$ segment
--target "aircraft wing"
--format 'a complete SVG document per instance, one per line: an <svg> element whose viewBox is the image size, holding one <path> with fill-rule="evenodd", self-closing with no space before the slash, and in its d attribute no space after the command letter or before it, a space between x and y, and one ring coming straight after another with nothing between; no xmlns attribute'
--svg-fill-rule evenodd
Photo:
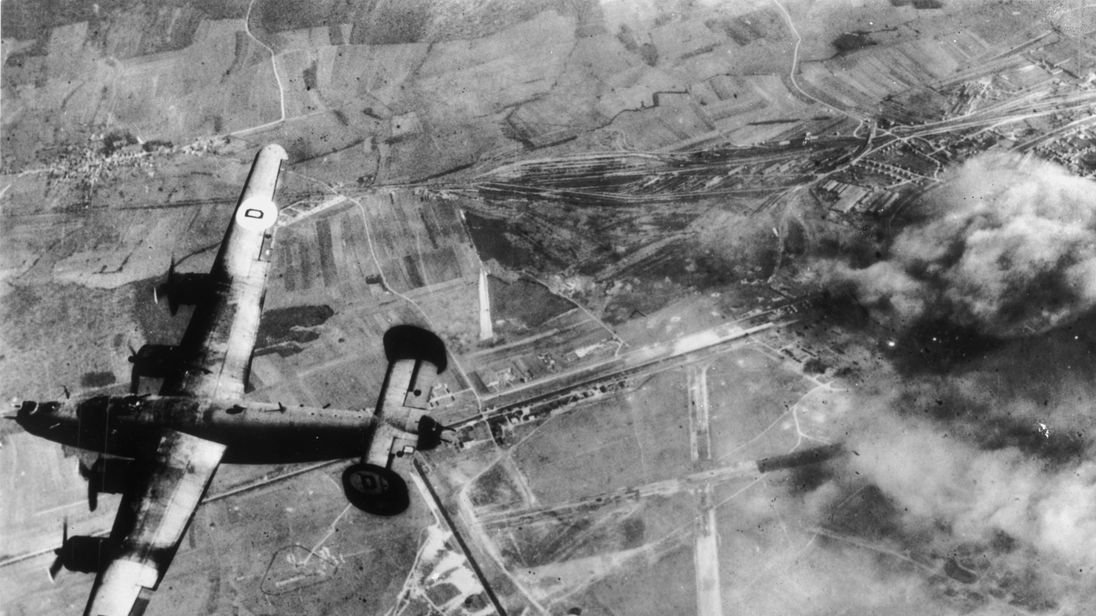
<svg viewBox="0 0 1096 616"><path fill-rule="evenodd" d="M370 444L363 459L368 463L387 468L390 464L392 456L402 449L401 444L406 440L401 433L383 421L378 423L372 435ZM410 445L411 441L406 443Z"/></svg>
<svg viewBox="0 0 1096 616"><path fill-rule="evenodd" d="M215 398L235 398L243 395L259 324L263 296L268 269L273 226L279 213L273 198L282 164L288 157L284 149L274 143L263 148L257 155L210 274L208 292L197 305L176 354L177 368L166 376L160 394Z"/></svg>
<svg viewBox="0 0 1096 616"><path fill-rule="evenodd" d="M84 616L138 616L143 613L152 593L158 586L169 566L198 505L223 455L225 445L171 430L162 437L151 460L144 461L143 470L124 495L110 537L111 559L97 577Z"/></svg>

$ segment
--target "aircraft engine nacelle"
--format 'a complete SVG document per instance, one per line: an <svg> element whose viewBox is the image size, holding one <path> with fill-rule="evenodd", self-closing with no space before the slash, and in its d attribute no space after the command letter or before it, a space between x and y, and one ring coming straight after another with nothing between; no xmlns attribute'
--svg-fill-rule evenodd
<svg viewBox="0 0 1096 616"><path fill-rule="evenodd" d="M209 296L210 283L210 277L208 273L176 273L174 259L172 261L166 280L154 289L154 298L158 304L161 298L166 298L172 315L176 314L180 305L195 305L202 302Z"/></svg>
<svg viewBox="0 0 1096 616"><path fill-rule="evenodd" d="M166 375L176 364L176 347L172 345L154 344L145 344L129 357L129 361L134 364L133 371L136 375L160 378Z"/></svg>
<svg viewBox="0 0 1096 616"><path fill-rule="evenodd" d="M90 510L94 511L97 507L97 498L99 493L119 494L124 492L132 477L132 463L128 460L99 457L90 467L80 464L80 474L88 481L88 501Z"/></svg>
<svg viewBox="0 0 1096 616"><path fill-rule="evenodd" d="M153 344L145 344L130 355L129 360L133 365L131 372L131 393L137 393L139 382L142 377L157 378L164 378L177 365L176 354L177 347L171 345Z"/></svg>
<svg viewBox="0 0 1096 616"><path fill-rule="evenodd" d="M380 516L392 516L400 514L409 507L410 502L407 484L396 472L384 467L366 463L356 463L348 467L344 472L342 477L344 492L349 502L361 510Z"/></svg>
<svg viewBox="0 0 1096 616"><path fill-rule="evenodd" d="M59 549L55 551L59 564L70 571L89 573L95 573L99 571L102 563L106 561L107 537L73 536L67 538Z"/></svg>

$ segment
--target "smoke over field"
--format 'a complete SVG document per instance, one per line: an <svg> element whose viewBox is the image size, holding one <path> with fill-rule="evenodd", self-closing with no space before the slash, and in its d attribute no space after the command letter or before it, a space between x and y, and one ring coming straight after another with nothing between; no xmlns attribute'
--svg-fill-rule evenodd
<svg viewBox="0 0 1096 616"><path fill-rule="evenodd" d="M919 218L895 236L884 259L860 270L831 262L830 279L835 285L849 289L862 303L895 320L900 328L920 319L942 319L992 337L1006 338L1041 332L1072 320L1096 303L1096 183L1074 176L1056 164L1004 154L986 154L969 160L953 172L944 185L926 195L914 215Z"/></svg>
<svg viewBox="0 0 1096 616"><path fill-rule="evenodd" d="M798 495L806 523L816 525L826 562L814 569L823 580L833 571L853 571L865 587L902 587L902 596L868 605L854 593L832 598L832 605L901 614L915 595L925 602L925 613L1024 614L1084 614L1096 603L1096 417L1096 315L1096 185L1048 162L1000 154L975 157L953 170L945 183L925 196L874 264L859 268L831 259L821 261L827 287L847 292L895 333L894 363L868 375L848 391L848 410L840 424L849 456L825 464L826 479L814 489ZM976 352L933 365L941 357L925 351L926 344L959 345L973 337L991 341ZM919 337L925 330L970 332L966 339L959 335Z"/></svg>

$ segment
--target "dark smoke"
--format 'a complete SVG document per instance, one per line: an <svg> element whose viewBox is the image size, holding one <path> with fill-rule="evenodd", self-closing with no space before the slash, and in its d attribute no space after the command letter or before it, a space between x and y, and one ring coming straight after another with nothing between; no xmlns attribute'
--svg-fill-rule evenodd
<svg viewBox="0 0 1096 616"><path fill-rule="evenodd" d="M891 318L900 329L923 320L943 320L961 328L970 328L985 336L1007 338L1041 333L1072 320L1096 304L1096 183L1076 176L1056 164L1007 154L984 154L967 161L952 172L943 185L925 195L914 213L919 219L903 229L890 244L885 259L859 270L838 262L827 262L829 286L848 289L864 304Z"/></svg>
<svg viewBox="0 0 1096 616"><path fill-rule="evenodd" d="M820 547L809 556L817 566L795 579L806 588L834 588L814 613L1087 614L1096 603L1096 313L1096 185L1056 165L1003 154L982 155L952 170L946 182L918 202L907 225L887 244L880 261L865 267L829 259L822 262L827 284L837 298L852 297L891 330L882 335L887 362L855 372L840 417L829 426L849 454L820 464L810 482L790 476L784 488L792 505L778 515L798 522ZM878 349L868 334L860 344Z"/></svg>

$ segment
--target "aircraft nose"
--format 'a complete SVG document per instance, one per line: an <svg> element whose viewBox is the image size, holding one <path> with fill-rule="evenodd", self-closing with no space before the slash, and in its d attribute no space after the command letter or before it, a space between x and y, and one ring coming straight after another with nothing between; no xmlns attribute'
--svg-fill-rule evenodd
<svg viewBox="0 0 1096 616"><path fill-rule="evenodd" d="M17 423L26 430L34 434L41 434L43 430L52 430L58 426L60 421L64 420L69 415L75 415L71 412L65 413L66 405L58 401L43 402L27 400L20 404L14 418Z"/></svg>
<svg viewBox="0 0 1096 616"><path fill-rule="evenodd" d="M16 421L20 423L36 413L38 409L37 401L25 400L19 406L15 417Z"/></svg>

